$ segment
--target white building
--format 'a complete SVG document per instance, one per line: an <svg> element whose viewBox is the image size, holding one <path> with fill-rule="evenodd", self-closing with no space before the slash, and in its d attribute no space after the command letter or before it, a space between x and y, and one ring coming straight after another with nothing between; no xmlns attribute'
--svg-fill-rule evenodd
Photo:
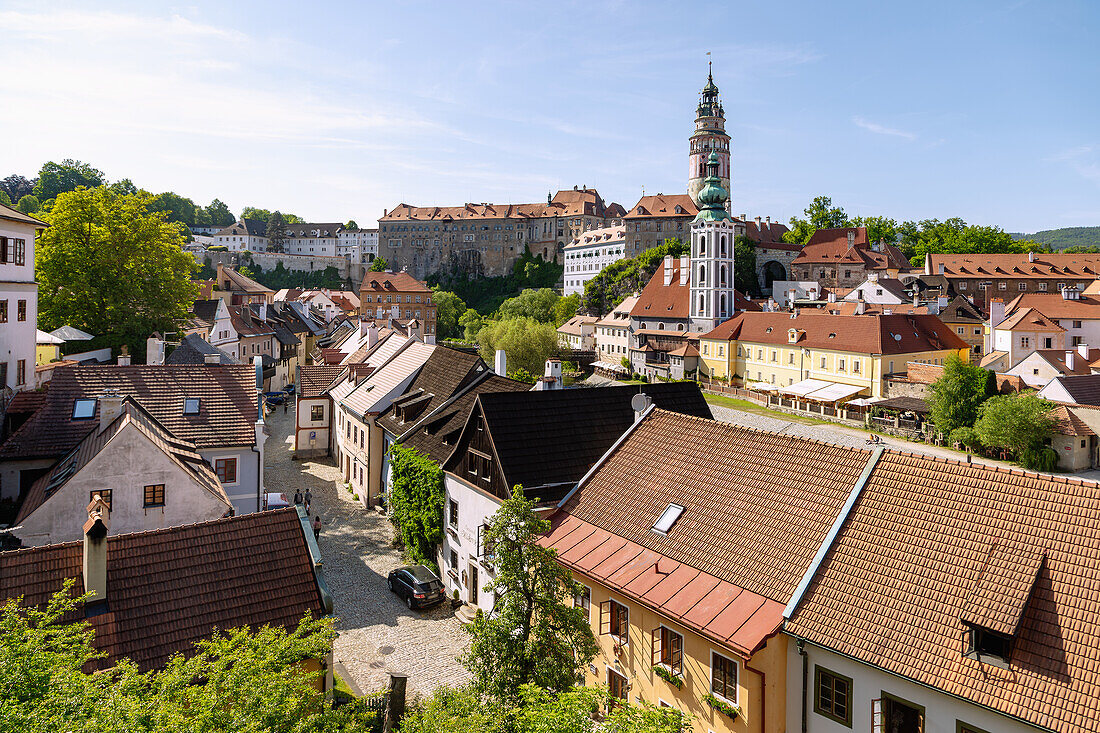
<svg viewBox="0 0 1100 733"><path fill-rule="evenodd" d="M214 236L215 246L225 246L229 251L268 252L269 241L266 237L266 224L262 221L250 219L242 219L229 226L217 232Z"/></svg>
<svg viewBox="0 0 1100 733"><path fill-rule="evenodd" d="M596 322L594 336L598 360L605 363L619 365L624 357L629 359L630 331L630 313L637 303L639 296L635 294L627 297L602 318Z"/></svg>
<svg viewBox="0 0 1100 733"><path fill-rule="evenodd" d="M989 318L986 329L985 355L979 364L984 368L1004 372L1017 365L1037 350L1063 350L1067 348L1067 330L1032 306L1015 309L1007 318L1003 301L995 298L989 302Z"/></svg>
<svg viewBox="0 0 1100 733"><path fill-rule="evenodd" d="M605 266L623 258L625 245L625 226L619 225L590 230L582 233L564 247L564 295L583 294L585 282L596 276Z"/></svg>
<svg viewBox="0 0 1100 733"><path fill-rule="evenodd" d="M1079 344L1076 348L1064 349L1039 349L1025 357L1005 373L1020 377L1029 387L1040 390L1059 377L1092 375L1092 364L1100 360L1100 349L1090 349L1087 344Z"/></svg>
<svg viewBox="0 0 1100 733"><path fill-rule="evenodd" d="M689 308L691 329L708 332L734 314L734 241L736 233L735 224L727 211L728 192L721 186L719 175L719 156L712 152L708 159L706 184L696 197L701 209L691 226L691 263Z"/></svg>
<svg viewBox="0 0 1100 733"><path fill-rule="evenodd" d="M343 229L343 225L339 223L302 223L302 224L286 224L286 238L283 245L284 252L288 254L297 254L319 256L336 256L339 234Z"/></svg>
<svg viewBox="0 0 1100 733"><path fill-rule="evenodd" d="M871 304L896 305L909 302L909 298L904 291L904 284L900 279L880 278L878 273L870 272L867 276L867 280L854 288L844 296L844 300L852 302L861 301Z"/></svg>
<svg viewBox="0 0 1100 733"><path fill-rule="evenodd" d="M378 256L378 228L374 229L361 229L353 230L343 229L338 233L337 248L337 254L345 257L354 262L369 264Z"/></svg>
<svg viewBox="0 0 1100 733"><path fill-rule="evenodd" d="M34 270L35 233L46 225L42 222L4 205L0 205L0 393L6 394L8 390L19 391L34 387L37 323L37 287ZM0 403L7 401L1 396Z"/></svg>

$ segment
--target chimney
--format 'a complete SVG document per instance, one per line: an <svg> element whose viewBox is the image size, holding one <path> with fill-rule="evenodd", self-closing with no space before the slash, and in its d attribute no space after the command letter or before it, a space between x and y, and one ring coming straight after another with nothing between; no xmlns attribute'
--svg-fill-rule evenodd
<svg viewBox="0 0 1100 733"><path fill-rule="evenodd" d="M109 510L107 504L99 494L95 494L87 508L88 518L83 527L84 536L83 555L83 571L84 591L90 596L85 602L85 609L94 604L104 604L108 601L107 590L107 536L109 528Z"/></svg>
<svg viewBox="0 0 1100 733"><path fill-rule="evenodd" d="M165 341L155 335L147 339L147 352L146 363L149 365L163 365L165 358Z"/></svg>
<svg viewBox="0 0 1100 733"><path fill-rule="evenodd" d="M861 315L865 314L866 310L866 304L864 300L860 299L856 302L854 313L856 315Z"/></svg>
<svg viewBox="0 0 1100 733"><path fill-rule="evenodd" d="M259 303L259 314L258 316L261 321L267 321L267 305L266 301Z"/></svg>
<svg viewBox="0 0 1100 733"><path fill-rule="evenodd" d="M689 266L689 257L683 254L680 258L680 271L679 284L682 286L688 285L690 273Z"/></svg>
<svg viewBox="0 0 1100 733"><path fill-rule="evenodd" d="M1065 361L1067 370L1071 372L1076 370L1076 352L1072 350L1065 351Z"/></svg>
<svg viewBox="0 0 1100 733"><path fill-rule="evenodd" d="M129 366L131 363L131 358L129 354L128 345L123 344L120 350L120 354L116 363L120 366Z"/></svg>
<svg viewBox="0 0 1100 733"><path fill-rule="evenodd" d="M1086 343L1082 343L1077 346L1077 351L1081 358L1087 361L1089 357L1089 347Z"/></svg>
<svg viewBox="0 0 1100 733"><path fill-rule="evenodd" d="M847 238L849 247L854 246L856 234L855 230L849 229L847 233Z"/></svg>
<svg viewBox="0 0 1100 733"><path fill-rule="evenodd" d="M370 321L365 318L360 318L360 338L366 338L369 328Z"/></svg>
<svg viewBox="0 0 1100 733"><path fill-rule="evenodd" d="M995 327L1005 319L1005 307L1003 299L995 298L989 302L989 323L991 328Z"/></svg>
<svg viewBox="0 0 1100 733"><path fill-rule="evenodd" d="M758 230L762 230L761 220L762 222L762 220L760 216L756 216L755 218L755 222Z"/></svg>
<svg viewBox="0 0 1100 733"><path fill-rule="evenodd" d="M1033 263L1035 260L1035 255L1034 251L1029 251L1028 254L1028 259L1029 263Z"/></svg>
<svg viewBox="0 0 1100 733"><path fill-rule="evenodd" d="M220 291L224 275L224 268L223 264L219 262L216 266L216 272L215 289Z"/></svg>
<svg viewBox="0 0 1100 733"><path fill-rule="evenodd" d="M507 376L507 357L504 349L497 349L495 353L495 372L498 376L505 377Z"/></svg>
<svg viewBox="0 0 1100 733"><path fill-rule="evenodd" d="M421 327L419 321L413 318L407 325L408 334L409 338L414 339L418 341L422 341Z"/></svg>
<svg viewBox="0 0 1100 733"><path fill-rule="evenodd" d="M370 321L366 331L366 344L368 348L372 348L377 344L379 336L378 330L374 321Z"/></svg>
<svg viewBox="0 0 1100 733"><path fill-rule="evenodd" d="M664 258L663 268L664 274L664 286L669 286L671 282L673 265L673 257L669 255Z"/></svg>
<svg viewBox="0 0 1100 733"><path fill-rule="evenodd" d="M104 430L121 414L123 398L117 390L109 389L103 392L98 401L100 417L100 433Z"/></svg>

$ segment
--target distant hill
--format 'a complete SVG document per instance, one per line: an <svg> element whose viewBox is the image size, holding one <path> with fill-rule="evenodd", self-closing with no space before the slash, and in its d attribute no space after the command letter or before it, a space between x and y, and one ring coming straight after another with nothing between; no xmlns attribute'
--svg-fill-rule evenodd
<svg viewBox="0 0 1100 733"><path fill-rule="evenodd" d="M1017 240L1024 239L1032 240L1050 247L1055 250L1059 250L1074 246L1091 246L1100 247L1100 226L1094 227L1073 227L1040 231L1032 234L1012 233L1012 237Z"/></svg>

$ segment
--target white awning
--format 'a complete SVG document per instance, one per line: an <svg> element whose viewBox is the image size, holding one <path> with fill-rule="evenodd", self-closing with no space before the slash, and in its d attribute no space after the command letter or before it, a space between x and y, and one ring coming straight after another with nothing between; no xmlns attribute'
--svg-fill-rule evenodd
<svg viewBox="0 0 1100 733"><path fill-rule="evenodd" d="M834 402L856 394L865 388L858 386L832 383L825 387L816 391L806 395L807 399L825 402Z"/></svg>
<svg viewBox="0 0 1100 733"><path fill-rule="evenodd" d="M777 386L767 382L759 381L761 382L748 382L746 386L750 389L760 391L774 391Z"/></svg>
<svg viewBox="0 0 1100 733"><path fill-rule="evenodd" d="M788 386L779 387L778 391L784 394L789 394L802 397L821 389L826 388L834 384L830 382L816 379L806 379Z"/></svg>
<svg viewBox="0 0 1100 733"><path fill-rule="evenodd" d="M593 368L619 372L626 372L629 371L620 364L615 364L607 362L598 361L591 364Z"/></svg>
<svg viewBox="0 0 1100 733"><path fill-rule="evenodd" d="M880 401L884 398L868 397L870 398L858 398L851 400L846 404L856 406L868 406Z"/></svg>

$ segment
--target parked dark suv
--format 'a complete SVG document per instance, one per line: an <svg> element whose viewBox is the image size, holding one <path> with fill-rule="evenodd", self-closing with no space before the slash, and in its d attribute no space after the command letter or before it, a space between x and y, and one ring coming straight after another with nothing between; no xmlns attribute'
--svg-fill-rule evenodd
<svg viewBox="0 0 1100 733"><path fill-rule="evenodd" d="M400 567L390 572L388 576L388 585L390 590L403 599L409 609L422 608L440 603L445 599L443 582L428 568L422 565Z"/></svg>

